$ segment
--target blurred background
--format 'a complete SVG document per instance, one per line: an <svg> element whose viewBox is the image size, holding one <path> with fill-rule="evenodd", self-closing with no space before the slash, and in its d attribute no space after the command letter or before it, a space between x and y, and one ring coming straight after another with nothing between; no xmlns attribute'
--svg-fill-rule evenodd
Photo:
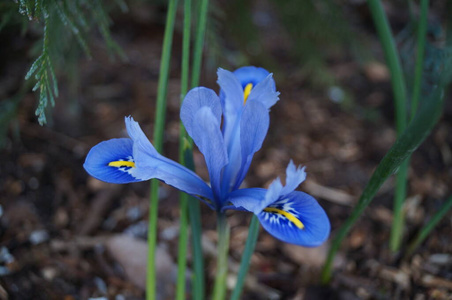
<svg viewBox="0 0 452 300"><path fill-rule="evenodd" d="M6 1L0 2L0 299L84 299L100 297L111 299L143 299L144 293L149 182L124 185L107 184L90 177L81 166L89 149L100 141L125 136L124 116L132 115L152 141L156 92L167 3L161 0L97 1L47 1L49 17L43 19L39 11L30 11L28 1ZM289 160L307 166L308 178L299 188L316 197L330 216L333 236L349 215L374 169L396 139L392 90L380 43L365 1L224 0L210 2L201 78L201 84L217 91L216 74L217 67L233 70L244 65L261 66L273 73L281 99L272 109L270 129L262 149L256 154L245 183L248 187L266 187L276 176L283 176ZM330 243L311 249L285 244L261 231L242 299L452 299L452 214L446 216L411 257L403 260L400 253L391 253L388 246L395 183L392 177L385 184L343 244L334 264L335 273L328 287L319 286L319 276ZM404 244L416 233L451 194L452 179L452 107L450 93L446 92L443 117L421 147L414 153L409 173ZM162 184L160 194L158 263L159 299L174 299L179 211L177 190ZM424 74L423 94L439 80L450 81L452 58L451 42L452 2L432 1L429 12L426 59L431 67ZM414 65L415 25L419 10L417 1L383 1L396 40L408 82L412 79ZM173 41L164 150L165 155L175 160L178 156L182 11L180 7ZM230 273L229 284L233 284L247 235L250 214L232 212L228 218L231 228ZM204 205L202 221L207 278L211 282L215 268L216 242L215 217ZM196 172L208 179L202 155L195 151ZM30 80L23 79L32 66Z"/></svg>

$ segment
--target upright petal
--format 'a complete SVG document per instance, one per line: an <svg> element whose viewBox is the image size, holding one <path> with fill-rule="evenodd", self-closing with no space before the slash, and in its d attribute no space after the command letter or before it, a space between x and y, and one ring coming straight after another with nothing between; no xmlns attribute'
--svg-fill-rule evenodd
<svg viewBox="0 0 452 300"><path fill-rule="evenodd" d="M144 133L138 123L130 116L125 118L125 123L128 135L134 142L134 152L145 153L148 155L157 155L158 153Z"/></svg>
<svg viewBox="0 0 452 300"><path fill-rule="evenodd" d="M137 178L135 173L136 169L133 157L133 141L128 138L122 138L118 139L113 139L99 143L90 150L86 158L84 165L85 170L92 176L102 181L119 184L142 181L142 179Z"/></svg>
<svg viewBox="0 0 452 300"><path fill-rule="evenodd" d="M246 66L237 69L233 73L238 79L243 89L250 83L254 86L255 86L269 75L269 72L263 68L251 66Z"/></svg>
<svg viewBox="0 0 452 300"><path fill-rule="evenodd" d="M262 147L262 144L267 134L269 123L269 116L268 111L260 102L248 102L243 111L240 122L240 133L241 155L241 166L236 178L236 181L234 185L234 189L237 189L243 181L247 173L253 157L256 152Z"/></svg>
<svg viewBox="0 0 452 300"><path fill-rule="evenodd" d="M201 152L203 153L208 168L211 185L217 200L220 199L220 183L222 168L228 163L228 159L226 149L221 131L220 130L220 124L217 119L213 114L210 108L205 106L200 109L196 114L192 126L192 131L191 136Z"/></svg>
<svg viewBox="0 0 452 300"><path fill-rule="evenodd" d="M261 81L252 89L247 101L247 103L250 102L257 101L261 103L269 110L279 99L279 92L276 91L275 83L273 79L272 74L269 74L266 78Z"/></svg>
<svg viewBox="0 0 452 300"><path fill-rule="evenodd" d="M280 199L267 207L257 215L263 227L271 234L282 241L302 246L311 247L319 246L328 238L330 231L330 223L328 217L322 208L314 198L307 194L302 192L293 192L285 197Z"/></svg>
<svg viewBox="0 0 452 300"><path fill-rule="evenodd" d="M284 197L296 189L300 183L304 181L306 177L305 168L299 167L295 167L292 161L291 161L286 169L286 182L285 186L283 186L279 177L274 180L270 185L264 199L260 203L258 210L252 211L257 215L261 210L270 205L279 199Z"/></svg>
<svg viewBox="0 0 452 300"><path fill-rule="evenodd" d="M221 123L221 118L222 112L220 100L213 90L207 88L201 87L197 87L199 88L194 88L188 92L182 104L180 113L180 117L189 135L192 137L193 128L194 124L199 121L195 117L198 112L201 108L206 107L210 108L211 112L219 124Z"/></svg>
<svg viewBox="0 0 452 300"><path fill-rule="evenodd" d="M219 68L217 72L218 78L217 82L220 87L220 96L225 116L234 115L238 113L242 109L244 102L244 91L242 86L238 78L232 72Z"/></svg>
<svg viewBox="0 0 452 300"><path fill-rule="evenodd" d="M284 188L281 191L281 195L286 195L293 191L306 179L306 175L305 168L300 166L296 167L292 160L291 160L286 170L286 180Z"/></svg>

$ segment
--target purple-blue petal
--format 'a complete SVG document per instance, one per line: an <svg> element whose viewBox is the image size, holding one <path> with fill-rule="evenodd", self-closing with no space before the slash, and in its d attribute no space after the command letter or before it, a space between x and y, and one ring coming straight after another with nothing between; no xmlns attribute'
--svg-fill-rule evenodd
<svg viewBox="0 0 452 300"><path fill-rule="evenodd" d="M142 180L146 180L154 178L158 179L180 190L192 195L199 196L212 200L214 199L211 189L197 174L176 162L159 154L147 138L137 122L129 117L126 121L127 130L133 141L133 157L135 161L136 168L133 169L133 175Z"/></svg>
<svg viewBox="0 0 452 300"><path fill-rule="evenodd" d="M220 187L221 173L223 168L228 162L228 158L222 134L220 128L220 124L216 117L213 114L210 108L205 106L203 107L196 113L194 121L192 125L192 137L199 149L204 155L209 174L211 186L218 201L220 198Z"/></svg>
<svg viewBox="0 0 452 300"><path fill-rule="evenodd" d="M201 108L206 107L210 108L211 112L219 124L221 123L221 119L222 111L220 100L213 90L207 88L201 87L197 87L189 91L183 101L180 112L180 117L189 135L193 138L193 125L199 121L195 116Z"/></svg>
<svg viewBox="0 0 452 300"><path fill-rule="evenodd" d="M116 167L108 166L109 163L113 161L133 161L133 141L128 138L121 138L119 139L113 139L99 143L90 150L86 158L84 165L85 170L92 176L104 182L120 184L142 181L141 179L135 177L133 171L134 168L128 167Z"/></svg>
<svg viewBox="0 0 452 300"><path fill-rule="evenodd" d="M289 164L286 169L286 176L285 185L281 191L281 195L285 195L290 193L296 189L306 178L306 176L305 167L301 167L301 166L296 167L292 160L291 160Z"/></svg>
<svg viewBox="0 0 452 300"><path fill-rule="evenodd" d="M269 110L279 99L279 92L276 91L275 83L272 77L272 74L269 74L266 78L261 81L255 86L254 85L248 98L247 102L257 101L261 103Z"/></svg>
<svg viewBox="0 0 452 300"><path fill-rule="evenodd" d="M273 203L257 215L263 227L272 235L278 239L285 242L307 247L315 247L320 245L327 240L330 232L330 223L328 217L323 209L314 198L307 194L302 192L293 192L288 195L280 199ZM284 214L276 211L283 211L293 217L289 218ZM303 226L303 228L298 227L299 223L293 220L298 220ZM267 208L273 209L273 211L266 211Z"/></svg>
<svg viewBox="0 0 452 300"><path fill-rule="evenodd" d="M241 166L234 185L234 189L237 189L243 181L248 171L254 155L262 146L262 144L267 134L269 123L269 114L267 109L260 103L255 101L247 103L243 111L240 122L240 134L241 156Z"/></svg>
<svg viewBox="0 0 452 300"><path fill-rule="evenodd" d="M254 87L255 86L269 75L269 72L263 68L251 66L247 66L236 69L233 73L238 79L243 89L247 84L252 83Z"/></svg>
<svg viewBox="0 0 452 300"><path fill-rule="evenodd" d="M233 190L228 196L227 202L232 203L237 209L249 211L254 213L256 212L260 212L262 209L260 204L265 197L267 190L260 188L247 188L243 189Z"/></svg>
<svg viewBox="0 0 452 300"><path fill-rule="evenodd" d="M244 93L243 88L238 78L232 72L219 68L217 72L218 78L217 82L220 87L220 96L224 114L226 118L238 114L242 110L244 102Z"/></svg>

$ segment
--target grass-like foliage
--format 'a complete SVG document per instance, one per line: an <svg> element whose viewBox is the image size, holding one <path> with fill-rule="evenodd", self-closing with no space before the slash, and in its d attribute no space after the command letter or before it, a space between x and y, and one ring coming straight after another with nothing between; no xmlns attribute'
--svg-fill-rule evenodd
<svg viewBox="0 0 452 300"><path fill-rule="evenodd" d="M40 125L46 124L46 110L49 103L54 107L56 97L58 97L58 84L55 72L55 61L64 60L65 52L73 39L75 40L87 57L91 59L91 53L88 43L89 34L94 27L99 30L109 50L111 58L115 54L124 59L125 55L111 36L109 28L111 22L106 9L101 0L95 0L91 1L83 0L21 0L14 6L7 6L2 13L4 17L0 25L0 29L13 19L13 10L25 16L28 21L24 23L24 28L38 24L42 29L42 49L41 53L31 66L25 78L29 79L33 78L37 81L32 91L39 91L39 100L36 112ZM123 11L127 10L126 4L121 0L114 1Z"/></svg>
<svg viewBox="0 0 452 300"><path fill-rule="evenodd" d="M426 40L425 47L425 54L422 69L421 99L426 99L435 89L439 85L446 85L452 81L452 48L448 40L445 46L441 46L445 33L440 24L436 23L429 23L427 29L427 34L431 40ZM401 60L408 86L412 86L414 82L416 50L416 31L417 23L414 21L409 23L397 37L397 41L400 46Z"/></svg>
<svg viewBox="0 0 452 300"><path fill-rule="evenodd" d="M442 114L444 90L452 79L452 64L451 53L448 47L440 47L422 39L421 47L425 47L425 55L423 59L417 59L415 53L416 45L419 52L419 43L416 44L415 24L411 24L399 35L400 53L396 49L385 13L380 1L375 0L369 0L368 4L374 18L374 22L380 37L388 66L390 70L395 103L397 114L396 118L398 137L396 141L383 158L369 180L357 204L352 211L351 215L341 227L333 241L322 275L322 282L327 283L331 278L333 260L342 242L367 207L371 203L380 187L391 175L395 174L408 166L407 161L411 155L420 145L430 133ZM408 251L412 253L415 249L451 206L448 200L446 203L425 229L421 231L416 239L410 246ZM418 109L417 104L413 105L410 122L406 125L409 99L405 90L406 85L411 86L420 84L421 89L412 88L416 91L422 91ZM393 250L398 250L401 239L401 234L396 234ZM399 56L403 58L404 74L400 67ZM400 213L405 196L403 192L402 201L398 204ZM399 215L395 209L394 214L394 222L398 221ZM402 220L397 231L401 232L404 224ZM417 78L410 75L417 72ZM403 74L409 79L406 83ZM402 179L406 181L406 176ZM430 29L439 29L431 27Z"/></svg>

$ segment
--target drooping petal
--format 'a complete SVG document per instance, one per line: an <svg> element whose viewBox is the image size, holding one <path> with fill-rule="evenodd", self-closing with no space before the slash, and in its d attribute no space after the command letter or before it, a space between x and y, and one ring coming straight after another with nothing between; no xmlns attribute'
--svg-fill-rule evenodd
<svg viewBox="0 0 452 300"><path fill-rule="evenodd" d="M285 242L307 247L313 247L318 246L324 242L328 237L330 232L330 225L329 220L324 210L313 197L305 193L296 191L289 194L273 203L257 215L263 227L271 234L275 237Z"/></svg>
<svg viewBox="0 0 452 300"><path fill-rule="evenodd" d="M247 210L256 214L257 215L266 207L277 201L280 197L283 186L281 182L279 176L271 183L268 189L254 188L249 188L234 190L228 194L228 201L232 203L235 207L242 207Z"/></svg>
<svg viewBox="0 0 452 300"><path fill-rule="evenodd" d="M210 108L205 106L203 107L196 113L194 121L192 125L192 137L201 152L203 153L209 173L210 180L212 188L217 199L220 199L220 187L221 173L223 168L228 162L226 148L220 128L220 124L217 119L213 114Z"/></svg>
<svg viewBox="0 0 452 300"><path fill-rule="evenodd" d="M187 168L174 161L160 155L156 157L150 157L143 161L136 160L136 164L137 166L135 174L145 180L156 178L167 184L191 195L201 198L209 199L213 201L214 197L211 189L198 175Z"/></svg>
<svg viewBox="0 0 452 300"><path fill-rule="evenodd" d="M198 112L201 108L206 107L210 108L211 112L219 124L221 123L221 118L222 112L220 100L213 90L206 88L202 87L198 87L193 89L188 92L182 104L180 112L180 117L189 135L193 138L192 133L194 124L199 121L195 117Z"/></svg>
<svg viewBox="0 0 452 300"><path fill-rule="evenodd" d="M235 181L234 188L235 189L239 188L247 173L253 157L256 152L261 148L269 127L269 114L267 109L258 101L247 103L243 111L240 122L240 134L241 156L241 165Z"/></svg>
<svg viewBox="0 0 452 300"><path fill-rule="evenodd" d="M247 101L248 104L254 101L257 101L261 103L269 110L279 99L279 92L276 91L275 83L273 79L272 74L269 74L266 78L261 81L252 89Z"/></svg>
<svg viewBox="0 0 452 300"><path fill-rule="evenodd" d="M269 75L269 72L263 68L251 66L247 66L236 69L233 73L238 79L241 84L243 89L250 83L254 86L255 86Z"/></svg>
<svg viewBox="0 0 452 300"><path fill-rule="evenodd" d="M126 183L149 180L149 179L156 178L180 190L192 195L208 199L213 200L212 190L200 177L190 170L175 162L160 155L145 136L138 123L134 121L130 116L125 119L127 130L132 139L125 138L108 140L100 143L92 148L87 156L84 166L88 173L99 180L112 183Z"/></svg>
<svg viewBox="0 0 452 300"><path fill-rule="evenodd" d="M133 141L128 138L122 138L118 139L113 139L99 143L90 150L86 158L84 165L85 170L92 176L102 181L119 184L142 181L142 179L137 178L135 173L136 169L133 157Z"/></svg>

